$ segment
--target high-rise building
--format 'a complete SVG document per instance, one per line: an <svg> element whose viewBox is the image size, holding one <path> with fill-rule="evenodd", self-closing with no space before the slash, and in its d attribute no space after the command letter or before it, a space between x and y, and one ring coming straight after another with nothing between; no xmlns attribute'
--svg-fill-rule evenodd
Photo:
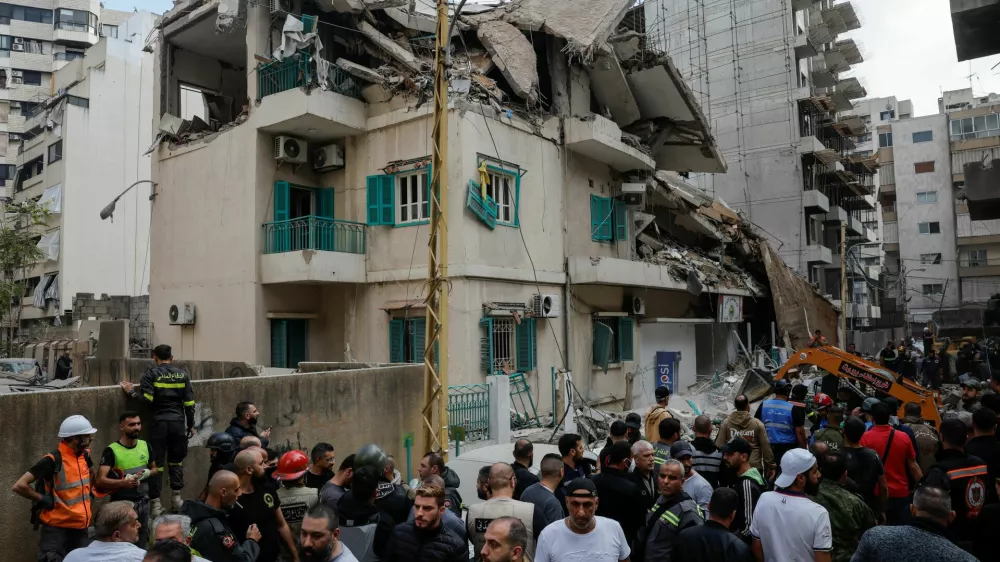
<svg viewBox="0 0 1000 562"><path fill-rule="evenodd" d="M858 258L860 248L877 247L879 222L876 209L877 165L871 144L872 124L857 116L852 102L867 95L858 78L846 75L864 61L857 43L842 35L861 26L853 3L828 0L753 0L743 1L650 0L645 3L647 33L667 51L700 96L728 166L728 173L692 175L692 181L744 213L767 234L786 263L838 301L841 297L841 226L845 226L849 283L845 311L855 327L868 327L879 317L878 268L862 265Z"/></svg>

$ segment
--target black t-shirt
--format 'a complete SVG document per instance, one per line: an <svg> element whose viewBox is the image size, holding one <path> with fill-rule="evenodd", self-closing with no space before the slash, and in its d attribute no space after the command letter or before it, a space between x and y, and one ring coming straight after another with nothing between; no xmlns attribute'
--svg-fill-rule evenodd
<svg viewBox="0 0 1000 562"><path fill-rule="evenodd" d="M311 471L307 471L306 476L305 483L305 487L319 489L334 476L334 472L328 469L319 475L315 475Z"/></svg>
<svg viewBox="0 0 1000 562"><path fill-rule="evenodd" d="M884 475L884 469L881 460L873 450L863 447L850 448L844 447L845 458L847 466L847 474L858 486L866 503L876 514L880 508L877 500L876 491L879 476Z"/></svg>
<svg viewBox="0 0 1000 562"><path fill-rule="evenodd" d="M29 471L36 480L50 477L53 474L55 466L54 461L50 456L44 456L31 467Z"/></svg>
<svg viewBox="0 0 1000 562"><path fill-rule="evenodd" d="M144 494L140 492L140 488L127 488L113 491L110 496L111 501L119 501L124 500L133 501L141 498ZM107 466L114 469L116 462L116 458L114 453L110 446L103 450L100 460L100 466ZM124 446L119 443L119 445Z"/></svg>
<svg viewBox="0 0 1000 562"><path fill-rule="evenodd" d="M275 486L265 480L254 480L254 493L239 495L238 503L229 514L229 520L230 526L240 542L246 541L246 531L251 524L256 524L261 535L259 543L260 553L256 562L276 562L280 553L280 539L278 535L277 512L281 504Z"/></svg>

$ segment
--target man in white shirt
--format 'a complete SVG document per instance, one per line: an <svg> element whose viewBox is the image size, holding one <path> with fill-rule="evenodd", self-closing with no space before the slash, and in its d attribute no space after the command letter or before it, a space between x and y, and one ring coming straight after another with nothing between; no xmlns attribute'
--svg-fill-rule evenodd
<svg viewBox="0 0 1000 562"><path fill-rule="evenodd" d="M94 521L95 541L86 547L72 551L62 560L65 562L142 562L146 552L135 545L141 524L131 501L108 502L98 513Z"/></svg>
<svg viewBox="0 0 1000 562"><path fill-rule="evenodd" d="M534 562L578 562L584 560L588 562L627 562L631 552L621 527L616 521L595 515L598 504L597 490L595 484L587 478L576 478L568 483L565 488L567 508L570 515L561 521L553 523L546 527L539 536Z"/></svg>
<svg viewBox="0 0 1000 562"><path fill-rule="evenodd" d="M482 561L481 552L486 542L486 532L491 522L501 517L515 517L523 522L530 537L532 533L534 512L534 504L513 499L515 487L515 474L513 468L507 463L497 463L491 466L489 474L489 487L491 491L491 498L483 503L473 505L469 507L467 522L468 539L474 544L475 560ZM527 553L532 559L535 553L534 542L530 541L527 548Z"/></svg>
<svg viewBox="0 0 1000 562"><path fill-rule="evenodd" d="M757 562L831 562L832 532L827 510L806 496L817 494L821 477L815 457L805 449L795 448L785 453L781 460L781 475L774 481L777 491L762 493L754 513L750 533L753 538L753 551Z"/></svg>

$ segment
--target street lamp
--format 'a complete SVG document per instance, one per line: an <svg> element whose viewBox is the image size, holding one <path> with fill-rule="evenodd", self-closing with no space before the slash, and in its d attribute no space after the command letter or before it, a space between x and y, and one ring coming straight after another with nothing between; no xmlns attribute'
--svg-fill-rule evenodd
<svg viewBox="0 0 1000 562"><path fill-rule="evenodd" d="M117 201L131 189L137 185L144 183L150 183L155 188L157 184L151 180L139 180L128 187L120 194L116 197L106 206L100 211L100 218L103 220L107 219L112 216L116 206ZM152 199L152 194L150 198Z"/></svg>

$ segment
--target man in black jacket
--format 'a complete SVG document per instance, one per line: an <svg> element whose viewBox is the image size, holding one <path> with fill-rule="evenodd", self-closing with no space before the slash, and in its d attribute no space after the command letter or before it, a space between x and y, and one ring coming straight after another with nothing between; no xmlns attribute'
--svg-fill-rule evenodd
<svg viewBox="0 0 1000 562"><path fill-rule="evenodd" d="M654 455L653 446L645 440L639 440L632 447L634 470L629 474L633 481L639 486L644 508L646 511L654 505L659 495L656 475L654 471Z"/></svg>
<svg viewBox="0 0 1000 562"><path fill-rule="evenodd" d="M607 465L601 472L590 477L597 489L598 496L604 500L598 504L596 515L617 521L621 526L627 542L631 547L639 528L643 525L646 511L645 504L639 485L629 477L627 460L631 459L631 449L627 441L619 441L612 445L608 454L602 460Z"/></svg>
<svg viewBox="0 0 1000 562"><path fill-rule="evenodd" d="M384 555L395 524L389 515L378 510L375 505L375 498L379 482L379 475L375 467L365 466L353 472L351 488L340 498L336 505L336 510L344 539L354 544L349 544L351 552L360 557L370 550L377 556ZM372 541L363 548L357 548L353 540L356 536L360 542L361 536ZM370 533L349 531L349 529L361 529L368 530L369 525L373 526ZM347 539L348 534L351 538Z"/></svg>
<svg viewBox="0 0 1000 562"><path fill-rule="evenodd" d="M988 471L985 462L977 457L968 455L964 450L968 436L968 427L956 417L942 421L940 429L941 449L936 457L937 461L930 469L926 478L927 484L940 486L950 491L955 518L950 522L949 529L954 535L958 545L971 552L971 545L978 529L977 520L987 500L987 481Z"/></svg>
<svg viewBox="0 0 1000 562"><path fill-rule="evenodd" d="M736 483L732 486L738 497L737 509L730 527L733 532L749 546L752 542L750 528L753 518L753 512L760 497L766 489L766 482L755 467L750 467L749 458L752 452L752 447L750 443L741 437L736 437L723 446L724 461L737 477Z"/></svg>
<svg viewBox="0 0 1000 562"><path fill-rule="evenodd" d="M513 454L516 461L511 465L514 471L516 480L513 499L520 500L521 495L526 488L534 484L539 482L539 478L529 470L533 463L533 444L526 439L520 439L515 443Z"/></svg>
<svg viewBox="0 0 1000 562"><path fill-rule="evenodd" d="M461 516L463 502L458 490L460 486L460 479L458 474L448 468L440 454L433 452L429 452L424 455L418 468L418 476L422 481L433 475L439 476L444 480L446 497L445 506L457 516ZM391 471L387 471L385 475L387 480L392 481Z"/></svg>
<svg viewBox="0 0 1000 562"><path fill-rule="evenodd" d="M180 513L191 518L191 548L197 551L199 555L215 562L255 562L260 552L258 544L261 535L256 525L251 525L246 531L247 540L240 545L228 522L227 512L236 504L239 493L240 484L237 475L229 471L219 470L212 478L208 486L208 495L205 501L189 500L184 503Z"/></svg>
<svg viewBox="0 0 1000 562"><path fill-rule="evenodd" d="M229 433L239 442L246 436L253 436L259 439L263 448L267 448L271 431L270 427L261 432L257 426L260 413L255 404L248 401L244 401L237 404L235 411L235 417L231 420L226 432Z"/></svg>
<svg viewBox="0 0 1000 562"><path fill-rule="evenodd" d="M444 511L445 492L442 487L423 484L415 491L414 521L398 525L395 529L386 554L381 560L385 562L468 562L469 556L468 543L441 525Z"/></svg>
<svg viewBox="0 0 1000 562"><path fill-rule="evenodd" d="M743 541L729 530L732 524L740 504L740 498L734 490L727 488L718 488L712 495L709 508L709 519L701 526L690 527L679 534L673 557L676 562L753 562L754 558L751 550Z"/></svg>

